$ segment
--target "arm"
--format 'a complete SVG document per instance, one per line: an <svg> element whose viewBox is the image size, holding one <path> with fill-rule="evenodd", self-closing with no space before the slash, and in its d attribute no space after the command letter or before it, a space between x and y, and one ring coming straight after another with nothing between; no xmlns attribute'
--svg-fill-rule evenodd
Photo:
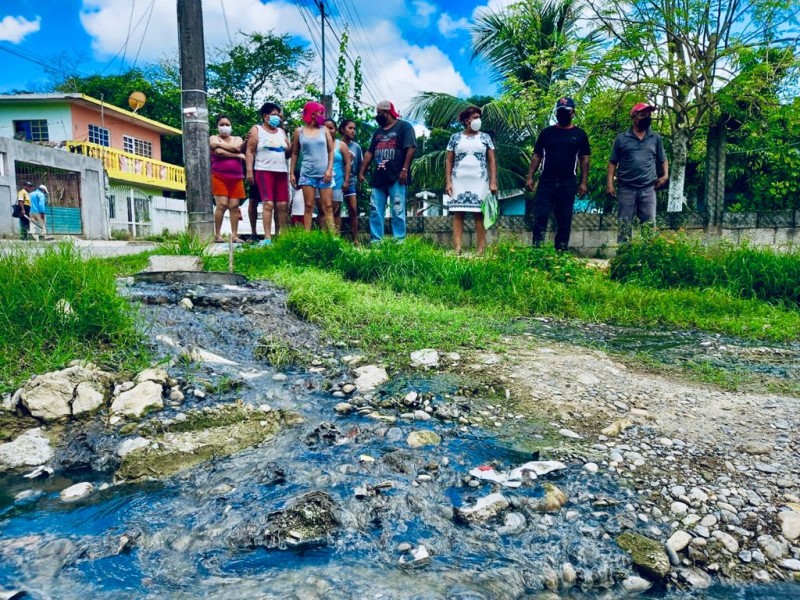
<svg viewBox="0 0 800 600"><path fill-rule="evenodd" d="M369 150L364 154L361 166L359 170L358 178L359 182L363 182L365 179L365 174L370 164L373 157L373 153Z"/></svg>
<svg viewBox="0 0 800 600"><path fill-rule="evenodd" d="M495 150L490 148L491 149L487 149L487 161L489 169L489 188L491 193L495 193L498 191L497 176L496 155Z"/></svg>
<svg viewBox="0 0 800 600"><path fill-rule="evenodd" d="M331 181L333 176L333 170L334 154L335 146L334 141L327 128L322 128L326 137L326 141L328 153L328 164L327 169L323 177L323 181L327 183Z"/></svg>
<svg viewBox="0 0 800 600"><path fill-rule="evenodd" d="M658 189L663 187L668 184L669 176L669 165L668 160L665 159L661 164L662 169L664 174L656 181L655 188Z"/></svg>
<svg viewBox="0 0 800 600"><path fill-rule="evenodd" d="M246 158L244 154L236 152L232 152L219 147L213 150L213 154L224 157L231 158L245 159Z"/></svg>
<svg viewBox="0 0 800 600"><path fill-rule="evenodd" d="M210 138L210 146L212 150L219 148L221 148L230 152L237 153L241 152L242 143L235 143L223 142L217 135L211 135ZM241 138L233 138L239 140Z"/></svg>
<svg viewBox="0 0 800 600"><path fill-rule="evenodd" d="M614 186L614 179L617 166L617 163L609 161L608 165L607 174L607 187L606 192L611 196L616 197L616 192Z"/></svg>
<svg viewBox="0 0 800 600"><path fill-rule="evenodd" d="M409 171L411 163L415 154L416 146L411 146L406 149L406 153L403 167L399 176L398 180L402 185L406 185L408 178Z"/></svg>
<svg viewBox="0 0 800 600"><path fill-rule="evenodd" d="M580 173L580 182L578 188L578 196L583 197L587 195L588 191L588 178L590 159L590 154L586 154L579 157Z"/></svg>
<svg viewBox="0 0 800 600"><path fill-rule="evenodd" d="M292 143L290 137L290 136L287 132L286 137L286 144L285 155L286 159L290 158L292 154Z"/></svg>
<svg viewBox="0 0 800 600"><path fill-rule="evenodd" d="M342 153L344 165L344 176L343 185L342 189L346 191L349 186L351 174L351 154L349 149L345 143L340 141L340 150Z"/></svg>
<svg viewBox="0 0 800 600"><path fill-rule="evenodd" d="M299 138L299 134L297 129L292 138L292 151L289 176L290 178L290 182L293 187L296 187L296 179L294 175L299 154L300 149Z"/></svg>
<svg viewBox="0 0 800 600"><path fill-rule="evenodd" d="M534 153L532 156L527 178L526 185L529 190L533 191L534 187L534 183L533 179L534 175L538 170L541 163L542 157L539 153Z"/></svg>
<svg viewBox="0 0 800 600"><path fill-rule="evenodd" d="M253 184L254 180L254 172L253 174L255 155L257 150L258 134L257 126L253 126L249 133L246 145L246 180L249 184Z"/></svg>
<svg viewBox="0 0 800 600"><path fill-rule="evenodd" d="M447 195L452 197L452 173L454 161L454 151L448 150L446 155L445 170L445 192Z"/></svg>

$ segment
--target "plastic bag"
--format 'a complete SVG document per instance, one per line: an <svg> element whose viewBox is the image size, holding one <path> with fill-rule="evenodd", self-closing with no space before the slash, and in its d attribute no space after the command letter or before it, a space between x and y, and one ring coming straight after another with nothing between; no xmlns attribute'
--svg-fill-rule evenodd
<svg viewBox="0 0 800 600"><path fill-rule="evenodd" d="M21 218L22 214L22 210L19 204L13 204L12 207L12 218L18 219Z"/></svg>
<svg viewBox="0 0 800 600"><path fill-rule="evenodd" d="M499 215L498 203L495 194L489 194L481 201L481 207L484 217L484 225L486 229L491 228L497 220Z"/></svg>

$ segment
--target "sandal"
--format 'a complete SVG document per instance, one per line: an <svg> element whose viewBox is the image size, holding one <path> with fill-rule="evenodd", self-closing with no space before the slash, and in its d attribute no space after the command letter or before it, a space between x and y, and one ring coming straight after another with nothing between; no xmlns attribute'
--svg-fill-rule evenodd
<svg viewBox="0 0 800 600"><path fill-rule="evenodd" d="M223 239L218 237L213 241L216 243L223 243L226 241Z"/></svg>
<svg viewBox="0 0 800 600"><path fill-rule="evenodd" d="M245 243L243 239L237 237L232 240L232 243L237 244L243 244Z"/></svg>

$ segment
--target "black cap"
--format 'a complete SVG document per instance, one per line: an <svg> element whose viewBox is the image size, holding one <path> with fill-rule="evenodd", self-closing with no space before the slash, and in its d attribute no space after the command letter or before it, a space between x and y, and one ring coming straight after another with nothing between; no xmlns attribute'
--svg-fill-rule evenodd
<svg viewBox="0 0 800 600"><path fill-rule="evenodd" d="M26 181L24 184L25 187L34 186L34 184L30 181Z"/></svg>
<svg viewBox="0 0 800 600"><path fill-rule="evenodd" d="M556 110L563 108L574 110L575 108L575 103L573 99L568 97L561 97L556 104Z"/></svg>

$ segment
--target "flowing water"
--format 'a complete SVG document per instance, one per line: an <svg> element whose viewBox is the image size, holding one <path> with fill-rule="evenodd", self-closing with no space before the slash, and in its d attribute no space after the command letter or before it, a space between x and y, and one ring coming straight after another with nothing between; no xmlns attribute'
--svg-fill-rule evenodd
<svg viewBox="0 0 800 600"><path fill-rule="evenodd" d="M355 414L338 416L332 407L341 400L325 390L325 376L334 386L347 380L343 366L323 374L286 370L286 381L273 381L275 370L256 359L254 349L270 319L258 321L256 314L278 316L284 333L300 344L317 332L285 313L283 294L267 286L250 286L246 289L135 285L128 292L144 302L144 315L158 348L167 357L178 352L169 343L198 346L238 363L226 366L177 363L170 371L190 388L193 381L246 381L245 386L196 399L188 393L184 406L169 408L151 418L170 419L179 411L235 400L297 411L305 422L282 431L274 440L227 458L215 460L158 483L112 485L76 503L62 503L57 493L74 482L112 483L113 460L66 460L75 447L60 449L59 464L71 466L46 479L26 480L17 474L0 477L0 589L24 589L34 598L293 598L474 599L536 598L551 570L561 574L562 564L569 561L578 573L577 584L559 592L563 598L619 598L621 581L633 573L629 560L611 540L625 521L624 506L635 494L604 475L586 477L578 464L541 478L564 489L571 501L557 513L542 515L527 506L545 493L539 482L503 492L525 524L511 532L501 529L503 519L469 525L457 522L453 512L492 491L491 484L468 485L467 471L488 462L509 468L536 458L517 441L540 439L535 427L518 421L500 434L438 420L384 423ZM333 497L338 526L317 543L269 549L241 543L243 532L308 492L323 491ZM800 598L794 586L718 586L691 594L654 588L647 597L678 597L754 599ZM461 383L448 377L409 377L394 379L383 389L386 397L425 392L435 405L449 401ZM79 430L96 453L113 451L121 437L98 426ZM428 548L431 563L414 568L399 562L409 557L397 548L402 543ZM443 438L440 445L413 449L405 441L409 432L424 429L433 430ZM195 312L188 312L176 305L187 294L195 296ZM363 499L354 493L363 486L378 486L379 491ZM14 501L21 491L28 497Z"/></svg>

